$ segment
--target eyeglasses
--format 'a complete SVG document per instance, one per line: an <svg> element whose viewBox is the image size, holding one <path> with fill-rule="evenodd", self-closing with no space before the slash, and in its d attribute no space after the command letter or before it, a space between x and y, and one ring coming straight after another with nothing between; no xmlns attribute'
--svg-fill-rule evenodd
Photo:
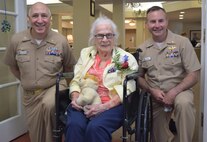
<svg viewBox="0 0 207 142"><path fill-rule="evenodd" d="M116 34L109 33L107 34L97 34L94 36L98 39L103 39L105 37L108 39L112 39L115 35Z"/></svg>

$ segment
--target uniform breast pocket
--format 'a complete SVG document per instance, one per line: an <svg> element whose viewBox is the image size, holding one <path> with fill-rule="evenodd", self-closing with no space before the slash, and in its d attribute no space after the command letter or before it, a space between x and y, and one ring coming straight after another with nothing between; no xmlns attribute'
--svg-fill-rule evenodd
<svg viewBox="0 0 207 142"><path fill-rule="evenodd" d="M157 75L157 70L156 66L155 66L153 61L151 60L149 61L144 61L141 66L142 66L143 69L146 70L148 76L150 77L154 77L155 75L156 73Z"/></svg>
<svg viewBox="0 0 207 142"><path fill-rule="evenodd" d="M49 55L51 56L45 56L45 62L54 63L52 64L60 63L61 62L61 58L59 56L55 56Z"/></svg>
<svg viewBox="0 0 207 142"><path fill-rule="evenodd" d="M27 69L32 67L34 65L31 64L31 60L30 56L26 55L16 55L16 58L18 66L21 70L21 72L25 73L25 72Z"/></svg>
<svg viewBox="0 0 207 142"><path fill-rule="evenodd" d="M167 58L163 61L165 61L165 65L176 65L181 64L181 59L177 57L173 57L175 58Z"/></svg>
<svg viewBox="0 0 207 142"><path fill-rule="evenodd" d="M142 68L147 69L149 69L153 67L153 62L151 61L143 61L142 64Z"/></svg>
<svg viewBox="0 0 207 142"><path fill-rule="evenodd" d="M18 64L21 64L30 62L30 56L26 55L16 55L16 59Z"/></svg>
<svg viewBox="0 0 207 142"><path fill-rule="evenodd" d="M49 71L58 71L62 66L62 60L60 56L55 56L51 55L49 56L45 56L44 61L45 61L43 67L44 68L45 68Z"/></svg>
<svg viewBox="0 0 207 142"><path fill-rule="evenodd" d="M22 63L26 62L30 62L30 56L26 55L17 55L16 58L17 62Z"/></svg>
<svg viewBox="0 0 207 142"><path fill-rule="evenodd" d="M174 58L169 58L165 59L164 68L167 70L171 70L173 72L179 71L183 68L182 65L181 58L176 57Z"/></svg>

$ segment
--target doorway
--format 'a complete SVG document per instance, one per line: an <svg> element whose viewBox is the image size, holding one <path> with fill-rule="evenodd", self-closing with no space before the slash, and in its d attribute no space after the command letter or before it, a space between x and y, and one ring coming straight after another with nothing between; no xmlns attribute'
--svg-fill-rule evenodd
<svg viewBox="0 0 207 142"><path fill-rule="evenodd" d="M26 9L25 10L26 1L24 0L3 0L5 1L0 1L0 22L2 23L6 21L6 23L10 25L10 28L7 27L6 30L1 27L0 36L1 36L0 41L0 75L1 73L0 82L0 142L7 142L21 135L27 131L27 128L25 124L24 113L22 106L21 95L21 90L20 83L11 73L8 68L4 63L3 65L3 59L5 51L9 44L10 39L13 34L24 29L26 29Z"/></svg>

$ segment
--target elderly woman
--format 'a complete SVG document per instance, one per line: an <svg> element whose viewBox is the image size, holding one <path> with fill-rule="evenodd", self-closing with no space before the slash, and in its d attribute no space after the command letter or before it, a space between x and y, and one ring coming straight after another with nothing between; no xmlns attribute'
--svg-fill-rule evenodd
<svg viewBox="0 0 207 142"><path fill-rule="evenodd" d="M95 20L91 28L89 41L90 47L82 49L80 57L76 65L75 64L74 77L70 84L70 96L72 101L67 111L68 121L67 119L66 134L66 142L110 142L112 138L111 134L116 130L122 126L124 117L123 112L123 107L122 103L123 97L123 82L126 75L138 70L138 65L136 60L131 54L116 46L117 45L118 35L117 28L113 21L108 18L104 16L101 16ZM81 86L80 88L79 82L85 78L91 76L95 76L97 81L98 87L96 91L100 98L101 102L97 104L88 104L84 106L78 104L77 101L81 91ZM135 81L128 82L128 88L127 92L129 93L135 90Z"/></svg>

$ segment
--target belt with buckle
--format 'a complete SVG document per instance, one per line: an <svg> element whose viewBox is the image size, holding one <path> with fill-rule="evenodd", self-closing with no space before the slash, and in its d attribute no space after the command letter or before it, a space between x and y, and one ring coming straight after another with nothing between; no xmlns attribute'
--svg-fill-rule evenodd
<svg viewBox="0 0 207 142"><path fill-rule="evenodd" d="M41 94L44 90L45 89L37 89L35 90L26 90L26 92L32 94L33 95L37 95Z"/></svg>

